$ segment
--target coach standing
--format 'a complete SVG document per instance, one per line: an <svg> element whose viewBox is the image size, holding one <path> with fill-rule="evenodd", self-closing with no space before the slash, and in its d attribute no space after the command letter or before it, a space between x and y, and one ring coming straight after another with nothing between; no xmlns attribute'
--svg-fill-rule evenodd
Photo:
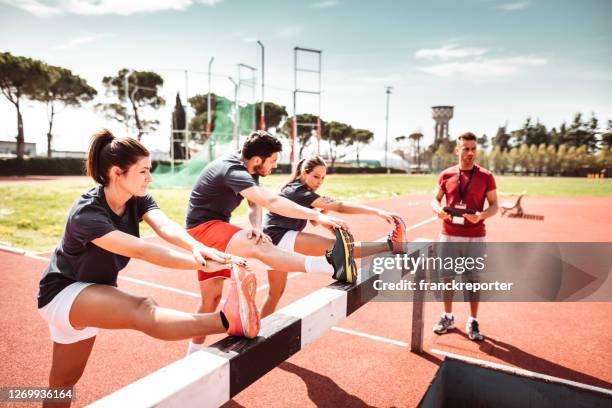
<svg viewBox="0 0 612 408"><path fill-rule="evenodd" d="M498 209L495 178L490 171L476 164L477 152L477 142L476 137L471 131L458 136L456 151L459 160L459 164L442 171L438 178L438 188L437 193L431 203L433 209L437 216L443 220L443 228L439 238L440 246L445 255L454 257L479 256L484 254L486 234L484 220L495 215ZM433 331L438 334L443 334L454 327L454 317L452 311L453 292L444 292L444 311L439 322L434 326ZM466 331L470 340L481 341L485 338L480 332L477 317L479 300L477 295L470 298L470 307L471 315L467 322ZM462 278L474 280L478 278L466 276L472 272L468 271L463 274ZM483 211L486 198L489 204L488 208ZM445 196L446 206L442 207L441 200ZM446 279L453 277L447 274ZM451 271L452 275L456 273Z"/></svg>

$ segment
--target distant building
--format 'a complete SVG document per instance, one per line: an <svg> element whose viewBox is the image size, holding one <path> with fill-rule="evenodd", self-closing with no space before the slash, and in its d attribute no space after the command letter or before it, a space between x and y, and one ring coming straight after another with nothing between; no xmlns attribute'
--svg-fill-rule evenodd
<svg viewBox="0 0 612 408"><path fill-rule="evenodd" d="M4 141L0 140L0 157L16 157L17 153L17 145L16 141ZM30 142L24 142L24 156L31 157L36 156L36 143Z"/></svg>
<svg viewBox="0 0 612 408"><path fill-rule="evenodd" d="M86 152L84 151L74 151L52 150L52 158L70 158L85 159L86 157Z"/></svg>

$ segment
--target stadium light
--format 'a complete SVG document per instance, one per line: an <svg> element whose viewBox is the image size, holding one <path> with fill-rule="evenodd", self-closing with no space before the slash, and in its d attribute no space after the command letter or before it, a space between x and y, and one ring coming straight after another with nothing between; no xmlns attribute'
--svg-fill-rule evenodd
<svg viewBox="0 0 612 408"><path fill-rule="evenodd" d="M261 88L261 95L262 99L261 103L260 126L260 130L265 130L265 110L264 87L264 77L265 55L265 49L263 43L257 39L257 43L261 48L261 83L262 81Z"/></svg>

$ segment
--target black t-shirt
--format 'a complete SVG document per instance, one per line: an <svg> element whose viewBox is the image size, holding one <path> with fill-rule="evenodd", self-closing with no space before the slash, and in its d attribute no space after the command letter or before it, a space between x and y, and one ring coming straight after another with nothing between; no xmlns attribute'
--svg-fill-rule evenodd
<svg viewBox="0 0 612 408"><path fill-rule="evenodd" d="M229 222L232 212L239 206L243 199L240 192L248 188L259 185L259 174L251 175L242 162L238 153L223 155L206 166L198 178L190 195L186 217L186 228L193 228L207 221L218 220Z"/></svg>
<svg viewBox="0 0 612 408"><path fill-rule="evenodd" d="M116 286L118 272L126 266L130 258L109 252L90 242L115 230L139 237L139 224L146 212L159 208L150 193L142 197L133 197L127 202L124 214L120 217L112 211L106 201L103 186L97 186L83 194L76 202L70 211L63 236L52 257L51 261L42 275L39 285L38 308L44 307L60 292L66 287L75 282L89 282Z"/></svg>
<svg viewBox="0 0 612 408"><path fill-rule="evenodd" d="M275 213L269 212L265 214L263 225L263 230L272 240L275 245L279 243L285 233L290 230L301 231L307 226L307 220L290 218L279 215ZM290 183L284 187L279 195L288 199L302 206L309 208L313 208L312 203L321 196L310 190L298 180Z"/></svg>

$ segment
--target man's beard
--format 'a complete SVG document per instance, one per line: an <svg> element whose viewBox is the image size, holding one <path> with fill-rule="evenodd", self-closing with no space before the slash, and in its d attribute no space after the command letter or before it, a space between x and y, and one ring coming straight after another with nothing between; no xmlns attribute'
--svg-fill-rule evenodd
<svg viewBox="0 0 612 408"><path fill-rule="evenodd" d="M260 176L264 177L268 175L268 173L264 173L262 165L256 165L254 168L255 172Z"/></svg>

